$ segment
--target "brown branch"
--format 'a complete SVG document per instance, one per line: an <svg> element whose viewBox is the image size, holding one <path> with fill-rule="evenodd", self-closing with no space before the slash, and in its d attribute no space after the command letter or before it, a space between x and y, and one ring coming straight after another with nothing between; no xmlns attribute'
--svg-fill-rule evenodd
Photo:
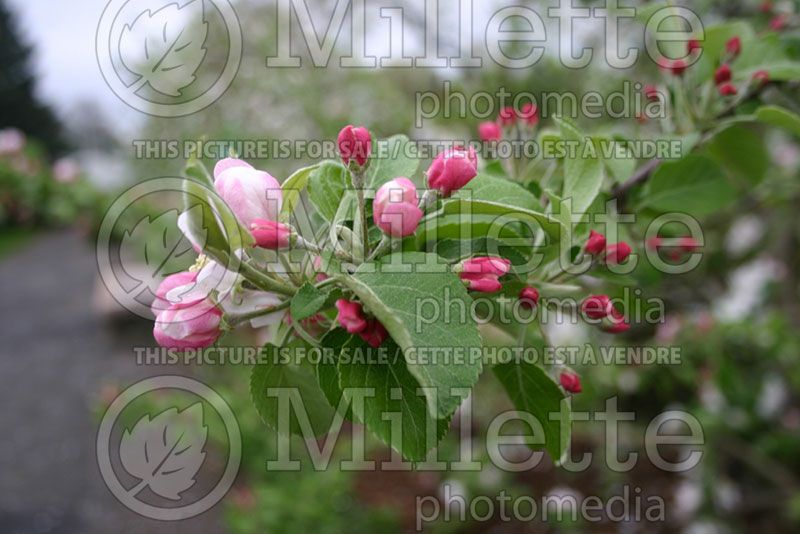
<svg viewBox="0 0 800 534"><path fill-rule="evenodd" d="M658 159L652 159L635 171L633 175L624 183L615 187L612 191L612 198L619 200L623 199L628 192L633 188L638 185L645 182L655 170L662 161Z"/></svg>

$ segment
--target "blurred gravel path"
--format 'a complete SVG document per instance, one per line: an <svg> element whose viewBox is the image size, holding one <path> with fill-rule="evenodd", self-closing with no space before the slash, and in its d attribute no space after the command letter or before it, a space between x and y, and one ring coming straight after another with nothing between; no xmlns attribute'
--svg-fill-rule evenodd
<svg viewBox="0 0 800 534"><path fill-rule="evenodd" d="M127 384L154 372L135 365L130 346L150 339L152 325L142 320L130 324L113 326L93 310L91 303L97 269L93 252L85 238L75 233L64 232L41 236L10 257L0 259L0 275L4 296L0 304L0 505L0 530L3 534L24 533L201 533L222 531L219 506L194 519L177 524L158 522L140 517L119 504L105 486L100 476L95 455L96 417L92 414L97 408L103 384Z"/></svg>

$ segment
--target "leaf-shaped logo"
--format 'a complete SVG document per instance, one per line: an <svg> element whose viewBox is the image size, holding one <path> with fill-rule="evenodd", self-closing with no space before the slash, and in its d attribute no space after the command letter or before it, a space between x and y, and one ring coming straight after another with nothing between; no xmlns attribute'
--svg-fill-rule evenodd
<svg viewBox="0 0 800 534"><path fill-rule="evenodd" d="M196 78L195 74L206 55L205 43L208 33L208 25L204 18L204 9L203 0L192 0L182 6L177 3L171 3L155 11L147 10L142 13L131 23L125 25L120 36L119 49L120 57L126 68L140 77L128 88L134 93L147 83L158 92L175 97L181 96L181 91L193 83Z"/></svg>
<svg viewBox="0 0 800 534"><path fill-rule="evenodd" d="M153 219L149 215L142 218L132 230L126 230L122 237L119 254L122 266L129 275L141 283L130 292L136 294L144 289L142 284L154 294L166 274L164 270L170 260L180 258L185 254L192 251L192 244L184 236L178 226L179 210L170 210ZM199 234L199 247L204 244L205 236ZM202 211L202 207L198 205L192 207L189 211Z"/></svg>
<svg viewBox="0 0 800 534"><path fill-rule="evenodd" d="M134 496L147 487L156 494L170 500L180 500L180 494L194 485L196 475L205 460L204 446L206 442L208 429L203 423L203 410L202 403L198 402L180 412L175 408L171 408L159 414L151 420L149 414L145 415L136 423L130 432L127 428L122 435L120 446L120 460L126 472L141 480L128 493Z"/></svg>

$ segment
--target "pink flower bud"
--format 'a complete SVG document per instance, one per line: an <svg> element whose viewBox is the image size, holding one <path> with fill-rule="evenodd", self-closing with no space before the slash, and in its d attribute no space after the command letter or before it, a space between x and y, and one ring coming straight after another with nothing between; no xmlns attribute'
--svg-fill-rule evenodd
<svg viewBox="0 0 800 534"><path fill-rule="evenodd" d="M770 20L769 25L772 30L777 31L781 31L786 28L787 24L787 18L785 14L778 14Z"/></svg>
<svg viewBox="0 0 800 534"><path fill-rule="evenodd" d="M161 283L156 291L154 300L151 306L151 310L156 317L163 311L174 305L179 306L186 306L196 303L199 299L193 299L177 302L172 302L167 298L167 294L174 289L179 287L192 285L196 282L198 273L185 271L173 274L165 278Z"/></svg>
<svg viewBox="0 0 800 534"><path fill-rule="evenodd" d="M662 238L657 236L647 240L645 244L648 249L656 251L662 246L662 242L663 242Z"/></svg>
<svg viewBox="0 0 800 534"><path fill-rule="evenodd" d="M292 234L291 228L284 224L274 221L261 219L257 219L251 224L250 229L258 247L270 250L279 250L288 248L290 245L290 238Z"/></svg>
<svg viewBox="0 0 800 534"><path fill-rule="evenodd" d="M572 372L566 371L561 372L559 377L559 381L561 385L567 392L574 393L580 393L582 390L580 379L578 375Z"/></svg>
<svg viewBox="0 0 800 534"><path fill-rule="evenodd" d="M540 296L539 292L535 287L527 286L521 291L519 296L520 304L524 307L530 309L534 308L538 304Z"/></svg>
<svg viewBox="0 0 800 534"><path fill-rule="evenodd" d="M679 60L661 59L658 64L661 69L669 72L675 76L682 76L688 67L688 64L683 60Z"/></svg>
<svg viewBox="0 0 800 534"><path fill-rule="evenodd" d="M490 122L483 122L479 125L478 130L479 136L482 141L487 142L498 141L502 140L502 128L495 122L488 121Z"/></svg>
<svg viewBox="0 0 800 534"><path fill-rule="evenodd" d="M735 85L731 83L725 83L719 86L719 92L721 96L733 96L737 95L738 91Z"/></svg>
<svg viewBox="0 0 800 534"><path fill-rule="evenodd" d="M689 39L687 43L687 51L690 55L691 54L696 51L700 51L702 48L701 44L700 44L699 40L695 39Z"/></svg>
<svg viewBox="0 0 800 534"><path fill-rule="evenodd" d="M438 190L444 197L448 197L455 191L459 190L476 176L478 164L477 155L473 147L466 149L458 148L439 153L427 171L428 184L430 188Z"/></svg>
<svg viewBox="0 0 800 534"><path fill-rule="evenodd" d="M606 245L606 238L604 235L594 231L590 231L589 237L584 248L586 252L592 255L598 255L602 253L605 249Z"/></svg>
<svg viewBox="0 0 800 534"><path fill-rule="evenodd" d="M531 103L526 103L522 108L519 114L519 118L523 120L527 125L531 126L535 126L539 121L539 115L538 108L535 104Z"/></svg>
<svg viewBox="0 0 800 534"><path fill-rule="evenodd" d="M382 324L377 319L373 318L368 320L365 328L360 332L357 333L361 338L373 348L379 348L382 344L389 336L388 332Z"/></svg>
<svg viewBox="0 0 800 534"><path fill-rule="evenodd" d="M314 269L317 273L315 278L317 282L321 282L329 278L327 274L323 270L323 261L321 256L318 255L314 257L312 265Z"/></svg>
<svg viewBox="0 0 800 534"><path fill-rule="evenodd" d="M282 194L280 185L275 178L265 172L254 169L248 164L240 160L228 158L217 163L215 167L215 188L220 196L243 225L248 229L257 219L272 220L277 220L282 202Z"/></svg>
<svg viewBox="0 0 800 534"><path fill-rule="evenodd" d="M341 326L345 328L348 333L355 334L362 332L367 328L368 324L363 312L362 304L358 302L340 299L335 302L338 311L337 320Z"/></svg>
<svg viewBox="0 0 800 534"><path fill-rule="evenodd" d="M194 349L207 347L213 344L221 334L220 325L222 313L216 305L210 300L206 299L187 306L173 305L159 314L156 320L153 332L155 339L159 345L166 348L182 349Z"/></svg>
<svg viewBox="0 0 800 534"><path fill-rule="evenodd" d="M609 296L605 295L591 295L584 300L581 307L583 314L592 319L602 319L611 314L614 309Z"/></svg>
<svg viewBox="0 0 800 534"><path fill-rule="evenodd" d="M373 218L376 225L385 233L394 237L405 237L413 234L416 230L423 213L418 206L419 201L414 183L406 177L400 177L386 183L378 189L373 204Z"/></svg>
<svg viewBox="0 0 800 534"><path fill-rule="evenodd" d="M714 74L715 83L718 85L730 81L732 77L732 70L728 64L723 64L717 68Z"/></svg>
<svg viewBox="0 0 800 534"><path fill-rule="evenodd" d="M699 244L696 239L690 236L687 236L680 238L680 247L683 251L688 253L693 252L699 248Z"/></svg>
<svg viewBox="0 0 800 534"><path fill-rule="evenodd" d="M625 242L620 242L620 243L609 245L606 250L605 261L608 264L619 264L625 261L629 257L632 252L630 245Z"/></svg>
<svg viewBox="0 0 800 534"><path fill-rule="evenodd" d="M660 93L655 85L646 85L643 90L645 97L650 101L656 102L660 99Z"/></svg>
<svg viewBox="0 0 800 534"><path fill-rule="evenodd" d="M621 312L617 311L616 309L612 309L609 318L610 324L603 327L603 330L609 333L616 334L624 333L630 329L630 324L625 319Z"/></svg>
<svg viewBox="0 0 800 534"><path fill-rule="evenodd" d="M511 265L510 261L504 258L494 257L476 257L464 261L455 269L462 281L467 282L468 289L476 291L490 293L498 291L503 288L498 278L508 273Z"/></svg>
<svg viewBox="0 0 800 534"><path fill-rule="evenodd" d="M741 52L741 40L739 36L734 36L727 41L726 46L726 52L734 58L738 56Z"/></svg>
<svg viewBox="0 0 800 534"><path fill-rule="evenodd" d="M498 115L498 121L501 125L506 126L511 126L515 124L517 119L517 113L513 107L506 107L501 109Z"/></svg>
<svg viewBox="0 0 800 534"><path fill-rule="evenodd" d="M351 160L354 160L358 165L363 167L368 160L371 150L371 134L366 128L349 125L342 129L338 135L337 142L340 155L345 165L349 165Z"/></svg>
<svg viewBox="0 0 800 534"><path fill-rule="evenodd" d="M753 74L752 79L758 86L763 86L769 83L770 79L768 71L764 70L758 70Z"/></svg>

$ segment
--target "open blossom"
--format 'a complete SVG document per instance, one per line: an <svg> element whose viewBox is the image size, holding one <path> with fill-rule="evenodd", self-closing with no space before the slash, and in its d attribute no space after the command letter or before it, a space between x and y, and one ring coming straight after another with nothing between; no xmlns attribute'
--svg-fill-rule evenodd
<svg viewBox="0 0 800 534"><path fill-rule="evenodd" d="M571 393L580 393L582 390L581 384L579 376L575 373L567 371L562 371L559 376L559 381L562 387L567 391Z"/></svg>
<svg viewBox="0 0 800 534"><path fill-rule="evenodd" d="M598 255L602 253L605 249L606 245L606 238L604 235L592 230L586 243L584 248L586 252L592 255Z"/></svg>
<svg viewBox="0 0 800 534"><path fill-rule="evenodd" d="M632 252L630 245L625 242L622 242L610 245L606 248L605 261L608 264L618 264L624 262L629 257Z"/></svg>
<svg viewBox="0 0 800 534"><path fill-rule="evenodd" d="M373 204L373 218L376 225L385 233L394 237L405 237L413 234L416 230L423 213L418 206L419 202L416 187L412 181L404 177L400 177L386 183L378 189Z"/></svg>
<svg viewBox="0 0 800 534"><path fill-rule="evenodd" d="M467 282L468 289L475 291L490 293L498 291L502 289L502 285L498 278L508 273L511 265L510 261L504 258L492 256L490 257L476 257L463 261L456 270L461 280Z"/></svg>
<svg viewBox="0 0 800 534"><path fill-rule="evenodd" d="M188 290L192 288L197 279L198 273L186 271L173 274L166 277L161 283L156 291L154 300L151 306L152 313L156 316L173 305L179 305L187 306L201 300L188 295ZM180 295L173 295L175 302L168 300L168 294L179 287L186 287L187 290Z"/></svg>
<svg viewBox="0 0 800 534"><path fill-rule="evenodd" d="M772 30L776 31L780 31L786 28L788 20L787 16L784 14L778 14L770 20L769 25Z"/></svg>
<svg viewBox="0 0 800 534"><path fill-rule="evenodd" d="M608 295L591 295L584 300L581 306L582 312L589 318L597 320L602 319L611 314L614 308Z"/></svg>
<svg viewBox="0 0 800 534"><path fill-rule="evenodd" d="M280 185L276 179L266 172L257 170L245 162L234 158L227 158L217 163L214 170L215 178L215 188L220 196L243 225L248 229L257 219L272 220L277 220L282 202L282 194Z"/></svg>
<svg viewBox="0 0 800 534"><path fill-rule="evenodd" d="M531 309L538 305L539 300L540 296L539 292L535 287L528 286L523 288L519 296L520 304L524 307Z"/></svg>
<svg viewBox="0 0 800 534"><path fill-rule="evenodd" d="M205 299L186 306L180 305L172 305L157 316L153 332L155 339L159 345L166 348L183 349L194 349L207 347L213 344L221 334L220 326L222 313L218 307L208 299Z"/></svg>
<svg viewBox="0 0 800 534"><path fill-rule="evenodd" d="M367 320L364 315L361 303L353 301L349 301L344 299L338 299L335 304L338 311L337 320L341 326L345 328L348 333L355 334L362 332L367 328Z"/></svg>
<svg viewBox="0 0 800 534"><path fill-rule="evenodd" d="M478 131L480 139L485 142L498 141L502 140L502 129L496 122L488 121L480 124L478 128Z"/></svg>
<svg viewBox="0 0 800 534"><path fill-rule="evenodd" d="M290 239L292 232L290 227L279 222L261 219L256 219L251 225L250 229L258 247L270 250L281 250L290 247Z"/></svg>
<svg viewBox="0 0 800 534"><path fill-rule="evenodd" d="M371 150L371 134L365 127L356 127L352 125L347 125L338 133L337 143L340 155L345 165L349 165L351 161L355 161L358 165L363 167L368 160Z"/></svg>
<svg viewBox="0 0 800 534"><path fill-rule="evenodd" d="M455 191L459 190L476 176L478 164L477 155L473 146L467 149L457 148L445 151L439 154L434 160L427 172L428 184L430 188L438 190L444 197L448 197Z"/></svg>

